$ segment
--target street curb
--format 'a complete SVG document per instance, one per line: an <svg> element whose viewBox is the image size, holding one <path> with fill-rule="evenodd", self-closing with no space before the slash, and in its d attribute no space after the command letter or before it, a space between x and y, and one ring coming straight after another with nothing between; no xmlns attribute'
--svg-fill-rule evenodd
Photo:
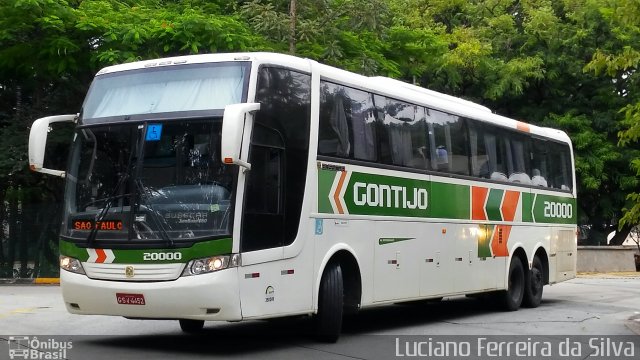
<svg viewBox="0 0 640 360"><path fill-rule="evenodd" d="M49 285L58 284L60 283L60 279L58 278L35 278L34 280L34 284L47 284Z"/></svg>
<svg viewBox="0 0 640 360"><path fill-rule="evenodd" d="M589 278L610 279L636 279L640 278L640 272L579 272L576 277L579 278Z"/></svg>
<svg viewBox="0 0 640 360"><path fill-rule="evenodd" d="M0 278L0 285L30 285L34 284L39 285L59 285L61 279L57 278L34 278L30 279L18 278Z"/></svg>

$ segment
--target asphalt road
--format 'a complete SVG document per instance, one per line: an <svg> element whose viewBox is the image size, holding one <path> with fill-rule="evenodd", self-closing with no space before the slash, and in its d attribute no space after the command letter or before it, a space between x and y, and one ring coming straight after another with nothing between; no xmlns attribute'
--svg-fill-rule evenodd
<svg viewBox="0 0 640 360"><path fill-rule="evenodd" d="M312 359L384 359L398 356L398 340L417 339L426 342L429 338L477 341L479 336L514 339L511 335L521 335L530 342L542 339L563 339L567 337L585 344L592 338L603 336L633 336L628 338L640 340L640 277L588 276L545 288L542 305L535 309L521 309L516 312L502 312L483 301L464 297L446 298L442 302L385 306L361 311L358 315L346 318L341 339L335 344L316 343L311 335L310 321L304 318L228 323L206 323L204 331L197 335L186 335L181 332L177 321L157 321L129 320L117 317L70 315L64 308L58 286L0 286L0 359L9 358L9 337L21 335L46 343L71 341L72 348L52 354L69 359L139 359L147 357L155 359L219 358ZM581 354L575 358L583 358L595 349L585 345ZM635 340L635 358L640 357L639 341Z"/></svg>

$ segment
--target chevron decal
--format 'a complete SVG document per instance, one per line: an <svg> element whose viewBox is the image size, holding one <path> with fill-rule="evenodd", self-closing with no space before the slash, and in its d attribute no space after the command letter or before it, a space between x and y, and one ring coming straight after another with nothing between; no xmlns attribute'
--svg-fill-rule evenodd
<svg viewBox="0 0 640 360"><path fill-rule="evenodd" d="M350 173L346 171L337 171L331 189L328 195L331 206L334 213L339 214L348 214L349 212L344 200L344 196L350 176Z"/></svg>
<svg viewBox="0 0 640 360"><path fill-rule="evenodd" d="M100 263L112 263L115 259L115 255L113 251L108 249L98 249L86 248L89 255L87 262Z"/></svg>
<svg viewBox="0 0 640 360"><path fill-rule="evenodd" d="M508 190L494 189L490 189L483 187L473 186L471 191L472 197L472 220L508 221L510 222L517 221L522 221L521 211L519 205L521 197L521 192Z"/></svg>
<svg viewBox="0 0 640 360"><path fill-rule="evenodd" d="M522 221L522 212L518 206L521 201L521 193L518 191L495 189L473 186L471 191L472 195L472 220L508 221L506 222ZM507 245L512 226L510 225L481 225L481 229L478 236L478 257L485 257L493 256L497 257L503 257L510 256Z"/></svg>

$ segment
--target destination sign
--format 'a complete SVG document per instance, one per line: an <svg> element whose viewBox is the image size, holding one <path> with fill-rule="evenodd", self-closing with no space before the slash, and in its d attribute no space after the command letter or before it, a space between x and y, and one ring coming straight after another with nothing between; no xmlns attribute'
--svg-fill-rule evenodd
<svg viewBox="0 0 640 360"><path fill-rule="evenodd" d="M123 222L120 220L105 220L96 222L92 220L75 220L72 224L74 230L91 230L95 227L97 230L104 231L118 231L123 229Z"/></svg>

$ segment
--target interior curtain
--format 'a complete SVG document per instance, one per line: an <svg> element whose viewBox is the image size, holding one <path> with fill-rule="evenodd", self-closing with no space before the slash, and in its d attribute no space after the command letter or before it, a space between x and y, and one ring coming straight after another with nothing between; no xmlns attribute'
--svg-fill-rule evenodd
<svg viewBox="0 0 640 360"><path fill-rule="evenodd" d="M242 102L243 77L242 67L226 67L218 71L213 70L193 69L162 72L139 73L102 79L98 85L103 89L102 94L96 93L99 102L94 106L85 106L85 117L92 118L123 115L209 109L223 109L225 105Z"/></svg>

